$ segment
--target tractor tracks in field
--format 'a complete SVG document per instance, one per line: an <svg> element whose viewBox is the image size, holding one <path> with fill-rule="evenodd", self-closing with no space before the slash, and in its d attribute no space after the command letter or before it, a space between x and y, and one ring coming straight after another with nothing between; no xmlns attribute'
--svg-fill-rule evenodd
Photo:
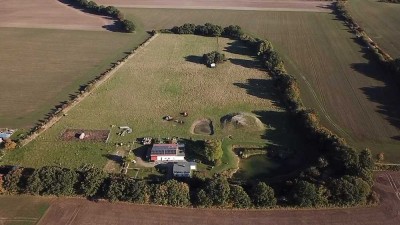
<svg viewBox="0 0 400 225"><path fill-rule="evenodd" d="M395 180L393 178L389 173L385 173L386 176L398 200L400 201L400 191L397 185Z"/></svg>

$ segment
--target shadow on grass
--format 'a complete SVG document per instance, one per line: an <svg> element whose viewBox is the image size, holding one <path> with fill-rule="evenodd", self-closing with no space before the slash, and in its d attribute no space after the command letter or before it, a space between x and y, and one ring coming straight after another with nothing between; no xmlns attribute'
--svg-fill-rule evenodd
<svg viewBox="0 0 400 225"><path fill-rule="evenodd" d="M392 76L388 70L387 72L385 67L377 62L373 55L367 48L363 47L360 52L364 55L362 55L369 63L354 63L350 65L352 69L368 77L378 81L382 82L382 86L377 86L361 87L360 89L367 98L372 102L377 103L377 108L376 112L382 114L387 121L393 126L400 129L400 99L397 97L400 96L400 86ZM354 41L360 45L360 40L354 37ZM391 138L394 140L400 140L395 138Z"/></svg>
<svg viewBox="0 0 400 225"><path fill-rule="evenodd" d="M204 64L203 62L203 58L200 56L194 55L191 55L184 57L187 62L190 62L198 64Z"/></svg>
<svg viewBox="0 0 400 225"><path fill-rule="evenodd" d="M109 160L113 161L117 163L121 163L120 164L124 161L123 160L122 156L110 154L103 154L102 156L108 159Z"/></svg>

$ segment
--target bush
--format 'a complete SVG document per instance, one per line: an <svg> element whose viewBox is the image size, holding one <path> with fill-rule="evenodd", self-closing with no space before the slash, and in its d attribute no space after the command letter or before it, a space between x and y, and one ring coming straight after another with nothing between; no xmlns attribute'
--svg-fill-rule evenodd
<svg viewBox="0 0 400 225"><path fill-rule="evenodd" d="M163 205L182 206L186 206L190 204L189 193L189 187L187 184L173 180L168 180L168 181L161 184L157 184L153 186L152 197L152 201L156 204Z"/></svg>
<svg viewBox="0 0 400 225"><path fill-rule="evenodd" d="M134 23L132 21L128 20L124 19L126 20L122 20L121 23L121 28L124 32L131 33L135 31L136 27Z"/></svg>
<svg viewBox="0 0 400 225"><path fill-rule="evenodd" d="M215 164L221 159L223 154L222 145L222 141L218 140L208 140L210 141L206 141L205 144L204 155L208 161L214 164Z"/></svg>
<svg viewBox="0 0 400 225"><path fill-rule="evenodd" d="M17 143L8 138L9 139L5 139L4 142L4 148L7 150L12 150L16 148L17 147Z"/></svg>
<svg viewBox="0 0 400 225"><path fill-rule="evenodd" d="M88 197L92 197L96 195L97 194L107 175L105 172L100 169L96 168L92 168L82 172L82 179L80 183L80 191L84 196Z"/></svg>
<svg viewBox="0 0 400 225"><path fill-rule="evenodd" d="M240 39L243 34L244 34L240 26L236 25L231 25L229 26L224 28L223 31L222 35L229 38L236 39Z"/></svg>
<svg viewBox="0 0 400 225"><path fill-rule="evenodd" d="M225 58L225 55L222 53L216 52L218 51L214 51L203 55L203 62L207 65L212 65L210 64L214 63L218 64L224 62Z"/></svg>
<svg viewBox="0 0 400 225"><path fill-rule="evenodd" d="M251 199L241 186L237 185L231 185L230 188L230 200L232 204L233 207L238 208L247 208L251 207Z"/></svg>

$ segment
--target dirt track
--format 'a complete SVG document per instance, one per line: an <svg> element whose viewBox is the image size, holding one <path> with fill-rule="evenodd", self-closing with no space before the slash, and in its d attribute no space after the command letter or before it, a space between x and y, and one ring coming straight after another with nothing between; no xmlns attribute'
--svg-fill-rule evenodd
<svg viewBox="0 0 400 225"><path fill-rule="evenodd" d="M111 5L119 7L151 8L176 8L199 9L221 9L244 10L257 10L280 11L302 11L325 12L329 12L328 6L332 2L322 1L292 0L222 0L97 0L98 4Z"/></svg>
<svg viewBox="0 0 400 225"><path fill-rule="evenodd" d="M388 172L390 173L378 173L376 180L377 180L375 189L379 192L382 198L382 204L376 207L345 209L317 210L246 210L189 209L182 209L167 207L163 207L122 203L114 203L102 202L96 203L81 199L60 199L55 201L42 219L39 224L137 224L143 225L156 224L218 224L222 225L227 224L277 224L281 225L290 224L306 224L308 225L313 224L317 225L332 224L363 225L376 224L395 225L400 224L400 198L396 198L395 189L400 187L400 173Z"/></svg>
<svg viewBox="0 0 400 225"><path fill-rule="evenodd" d="M57 0L36 0L32 1L28 0L0 0L0 27L38 28L68 29L75 30L105 30L104 26L110 25L114 21L98 16L88 14L64 4Z"/></svg>

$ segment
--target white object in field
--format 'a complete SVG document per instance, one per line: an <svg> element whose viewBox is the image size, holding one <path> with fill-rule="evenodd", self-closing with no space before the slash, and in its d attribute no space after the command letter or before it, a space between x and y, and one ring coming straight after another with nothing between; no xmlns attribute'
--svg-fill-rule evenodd
<svg viewBox="0 0 400 225"><path fill-rule="evenodd" d="M80 141L81 140L84 139L86 135L84 134L86 133L81 133L79 136Z"/></svg>
<svg viewBox="0 0 400 225"><path fill-rule="evenodd" d="M210 66L211 68L215 68L216 66L216 64L215 63L211 63Z"/></svg>

